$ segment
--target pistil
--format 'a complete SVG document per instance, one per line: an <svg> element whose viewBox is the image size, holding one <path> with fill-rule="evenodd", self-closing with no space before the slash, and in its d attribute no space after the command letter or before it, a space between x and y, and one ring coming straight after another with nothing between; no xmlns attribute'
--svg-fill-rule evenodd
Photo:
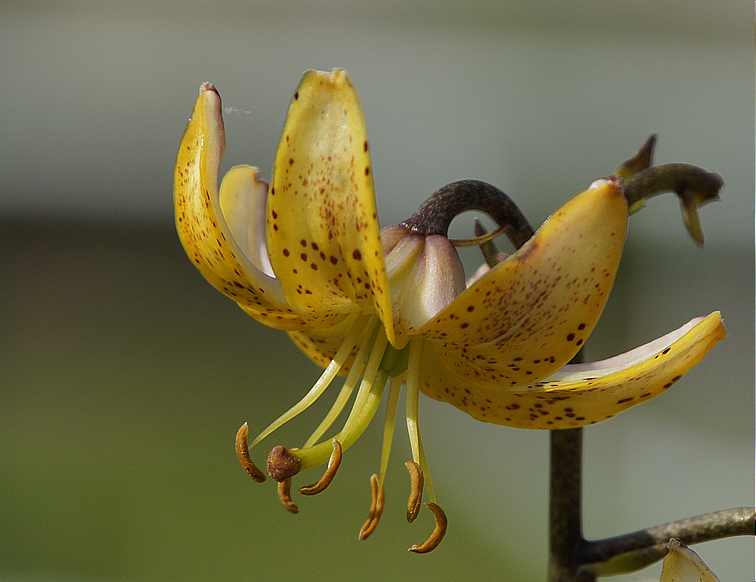
<svg viewBox="0 0 756 582"><path fill-rule="evenodd" d="M386 380L387 374L379 368L388 343L385 333L379 333L373 344L361 384L352 409L340 433L335 437L340 442L344 452L350 448L366 430L378 409ZM289 477L296 473L288 473L292 465L283 466L279 467L280 461L288 458L280 454L280 449L286 450L287 454L298 459L300 464L297 470L313 467L322 464L329 458L331 446L329 442L322 442L313 446L290 450L283 447L275 447L268 458L268 471L272 477L274 472L282 478ZM273 456L275 450L279 451Z"/></svg>
<svg viewBox="0 0 756 582"><path fill-rule="evenodd" d="M317 443L323 435L332 425L341 413L361 378L365 369L370 353L370 347L375 340L375 329L379 323L377 318L372 320L368 325L369 329L363 338L346 379L337 397L326 415L319 425L304 444L304 448L310 447Z"/></svg>

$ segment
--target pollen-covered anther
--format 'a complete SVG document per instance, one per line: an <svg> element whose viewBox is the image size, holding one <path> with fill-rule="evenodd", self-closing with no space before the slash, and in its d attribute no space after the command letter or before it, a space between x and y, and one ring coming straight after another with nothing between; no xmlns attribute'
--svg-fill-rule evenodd
<svg viewBox="0 0 756 582"><path fill-rule="evenodd" d="M256 482L260 483L264 482L266 478L262 471L252 463L248 446L248 433L249 431L247 422L244 422L238 430L235 439L235 451L243 470Z"/></svg>
<svg viewBox="0 0 756 582"><path fill-rule="evenodd" d="M278 482L282 482L290 478L298 473L301 467L301 459L293 454L285 447L279 445L272 448L267 458L267 471L269 476Z"/></svg>
<svg viewBox="0 0 756 582"><path fill-rule="evenodd" d="M370 478L371 494L371 503L368 517L359 531L358 538L364 541L375 531L380 521L384 507L384 501L385 497L383 484L380 483L378 475L372 474Z"/></svg>
<svg viewBox="0 0 756 582"><path fill-rule="evenodd" d="M315 495L325 490L332 482L341 463L342 457L342 447L340 442L335 437L332 441L333 446L333 450L329 459L327 467L320 479L315 483L301 487L298 491L304 495Z"/></svg>
<svg viewBox="0 0 756 582"><path fill-rule="evenodd" d="M279 499L286 510L295 514L299 512L299 508L292 499L291 494L291 478L278 482L277 492Z"/></svg>
<svg viewBox="0 0 756 582"><path fill-rule="evenodd" d="M415 520L420 510L422 502L422 496L424 484L424 477L422 469L419 464L412 460L407 460L405 463L410 479L410 491L407 504L407 521L411 523Z"/></svg>
<svg viewBox="0 0 756 582"><path fill-rule="evenodd" d="M447 519L443 510L436 503L430 502L427 505L434 515L435 521L435 527L427 539L423 543L412 545L407 551L420 554L428 553L435 549L441 542L445 535L447 527Z"/></svg>

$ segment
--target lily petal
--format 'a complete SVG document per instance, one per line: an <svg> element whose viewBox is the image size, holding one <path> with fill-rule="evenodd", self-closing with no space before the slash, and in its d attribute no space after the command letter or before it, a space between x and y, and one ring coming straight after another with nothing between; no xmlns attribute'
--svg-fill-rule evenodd
<svg viewBox="0 0 756 582"><path fill-rule="evenodd" d="M444 350L455 374L474 384L523 385L546 377L559 369L572 358L592 331L602 312L614 281L626 235L628 211L626 201L617 182L613 180L598 180L587 190L573 198L547 220L534 236L517 252L489 271L463 292L440 314L417 331Z"/></svg>
<svg viewBox="0 0 756 582"><path fill-rule="evenodd" d="M719 311L705 317L694 319L675 331L622 355L592 363L569 365L549 379L526 386L510 389L497 389L493 382L487 390L479 388L471 390L462 379L453 380L446 367L448 359L437 353L427 353L423 366L424 390L431 397L451 403L480 420L521 428L544 429L572 428L602 421L638 404L645 402L662 393L702 360L707 353L726 333Z"/></svg>
<svg viewBox="0 0 756 582"><path fill-rule="evenodd" d="M375 307L384 323L390 342L394 339L389 288L383 258L365 123L357 95L345 70L335 70L330 73L309 70L304 76L291 103L275 161L274 176L270 192L267 231L268 248L274 270L280 279L286 299L313 323L332 324L350 313Z"/></svg>
<svg viewBox="0 0 756 582"><path fill-rule="evenodd" d="M394 309L394 317L398 346L405 345L410 336L416 334L416 330L427 322L452 303L465 287L464 269L453 245L445 236L433 235L425 237L410 235L397 245L397 252L389 254L387 261L389 268ZM401 246L418 240L419 253L406 273L394 275L391 267Z"/></svg>
<svg viewBox="0 0 756 582"><path fill-rule="evenodd" d="M233 166L221 180L219 199L223 215L235 241L246 257L257 269L270 277L275 278L267 252L265 237L265 227L268 184L258 178L259 169L246 165Z"/></svg>
<svg viewBox="0 0 756 582"><path fill-rule="evenodd" d="M219 164L223 153L225 139L220 96L212 85L203 83L191 117L181 141L176 161L174 177L174 200L177 232L187 254L201 274L217 289L240 305L247 313L264 324L281 329L297 329L305 323L297 316L285 301L279 282L265 273L248 254L250 248L240 246L223 213L217 184ZM228 179L223 181L224 199L228 202L258 192L260 187L253 167L232 169ZM228 203L227 207L233 217L236 205Z"/></svg>
<svg viewBox="0 0 756 582"><path fill-rule="evenodd" d="M678 540L673 540L668 544L669 550L663 562L660 582L719 582L719 578L714 573L698 554L686 546L682 545Z"/></svg>

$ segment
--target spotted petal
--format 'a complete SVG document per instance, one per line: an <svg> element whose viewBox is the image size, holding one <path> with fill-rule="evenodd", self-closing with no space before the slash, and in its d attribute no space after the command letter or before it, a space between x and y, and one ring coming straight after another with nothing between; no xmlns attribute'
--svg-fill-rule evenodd
<svg viewBox="0 0 756 582"><path fill-rule="evenodd" d="M294 329L302 326L303 322L286 303L278 281L264 272L258 222L251 222L244 231L240 224L265 206L265 184L258 181L256 170L248 165L232 169L223 181L220 194L217 186L219 165L223 152L225 139L220 96L212 85L204 84L201 88L190 120L181 141L176 161L174 177L174 198L176 226L181 242L187 254L200 272L214 287L239 304L253 317L270 326L285 329Z"/></svg>
<svg viewBox="0 0 756 582"><path fill-rule="evenodd" d="M434 398L451 403L480 420L522 428L543 429L572 428L605 420L638 404L645 402L662 393L702 360L709 350L726 335L719 311L704 318L697 318L665 336L619 356L591 363L568 365L548 379L526 386L509 389L498 387L493 383L486 389L479 387L472 389L466 384L465 379L453 376L449 369L448 360L437 351L426 350L426 358L423 364L424 391Z"/></svg>
<svg viewBox="0 0 756 582"><path fill-rule="evenodd" d="M471 384L509 386L526 384L546 377L559 369L571 359L592 331L602 312L614 281L626 235L628 211L627 204L618 184L612 180L600 180L568 202L550 218L522 248L492 269L459 296L433 320L418 330L419 334L431 339L446 356L454 374Z"/></svg>
<svg viewBox="0 0 756 582"><path fill-rule="evenodd" d="M303 77L291 103L275 161L273 182L270 192L267 231L268 247L274 271L281 280L284 294L293 307L320 325L332 325L357 310L376 308L383 321L390 341L394 339L390 298L377 217L370 158L365 124L357 95L345 71L336 69L331 73L308 71Z"/></svg>

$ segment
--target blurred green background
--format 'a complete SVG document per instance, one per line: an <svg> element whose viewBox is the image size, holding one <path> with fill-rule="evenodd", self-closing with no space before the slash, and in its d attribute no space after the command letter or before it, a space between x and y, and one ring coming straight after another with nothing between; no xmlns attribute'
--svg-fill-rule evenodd
<svg viewBox="0 0 756 582"><path fill-rule="evenodd" d="M403 520L408 446L399 426L382 525L367 544L355 540L368 506L368 474L377 468L380 435L375 427L351 450L333 487L291 516L278 506L272 486L254 486L240 471L232 454L232 437L242 419L259 428L299 398L318 373L283 335L255 324L205 283L184 256L172 227L171 185L173 156L200 81L213 80L225 98L228 145L225 166L248 161L268 171L291 93L304 69L343 66L350 71L362 97L369 129L381 215L385 225L406 218L432 190L454 179L473 177L493 182L511 194L535 223L633 152L651 131L659 132L658 162L697 162L725 176L723 200L701 212L708 244L700 251L687 239L673 198L657 199L634 218L615 293L588 350L589 359L608 356L657 337L694 316L721 308L730 333L705 362L663 397L586 431L585 526L588 537L611 535L710 510L753 502L754 267L753 238L753 69L751 4L731 1L430 2L253 1L3 2L0 8L3 138L0 142L0 239L2 404L0 408L0 578L3 582L275 580L543 580L546 568L547 434L479 424L449 406L422 399L426 447L451 528L440 550L423 558L404 551L432 528L427 514L410 526ZM752 580L753 540L735 538L696 547L726 582ZM322 405L282 435L296 444L319 419ZM650 580L659 574L654 567L621 580ZM460 218L454 234L469 236L470 221ZM479 258L469 251L464 257L472 268Z"/></svg>

